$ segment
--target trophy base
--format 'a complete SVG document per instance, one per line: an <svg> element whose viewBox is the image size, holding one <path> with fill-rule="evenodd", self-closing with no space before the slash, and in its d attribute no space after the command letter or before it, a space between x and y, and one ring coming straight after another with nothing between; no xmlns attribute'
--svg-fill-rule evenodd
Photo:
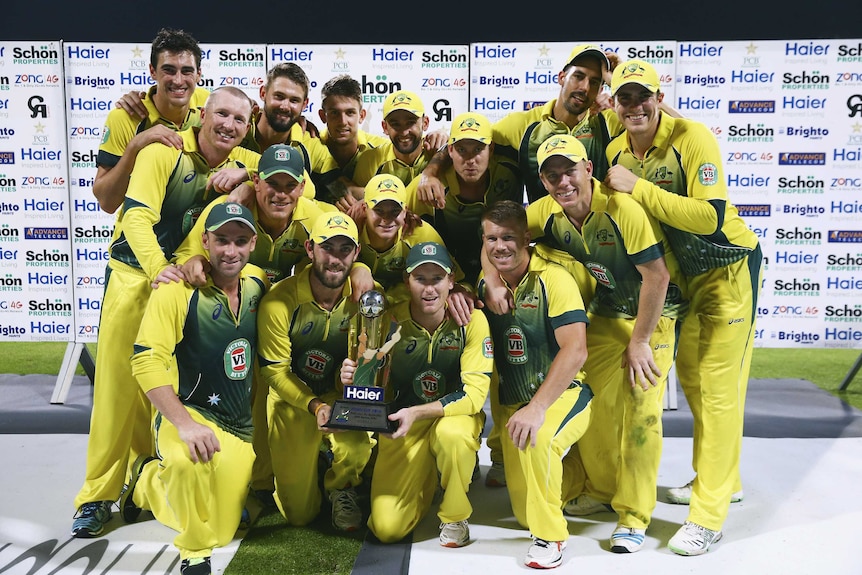
<svg viewBox="0 0 862 575"><path fill-rule="evenodd" d="M371 431L389 434L395 431L398 426L397 422L390 421L388 417L391 412L391 404L385 403L339 399L334 402L327 427L338 429Z"/></svg>

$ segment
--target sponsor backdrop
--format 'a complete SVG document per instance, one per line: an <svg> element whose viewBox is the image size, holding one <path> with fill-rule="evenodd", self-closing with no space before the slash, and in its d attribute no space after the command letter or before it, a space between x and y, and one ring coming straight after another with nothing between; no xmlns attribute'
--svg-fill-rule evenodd
<svg viewBox="0 0 862 575"><path fill-rule="evenodd" d="M784 40L731 42L595 42L624 59L641 58L652 63L660 73L667 102L685 116L705 123L719 139L730 197L761 241L766 262L755 345L766 347L862 347L862 95L862 40ZM115 216L100 211L91 191L104 118L124 92L149 89L149 44L0 42L0 341L96 341L105 264ZM349 74L362 84L367 115L363 128L380 135L383 99L400 88L420 95L433 129L447 130L453 116L470 108L496 120L510 112L538 106L558 95L557 75L573 45L566 43L481 43L467 46L411 45L257 45L203 44L202 87L237 86L257 100L269 65L292 61L307 71L311 84L306 116L320 126L320 89L335 74Z"/></svg>

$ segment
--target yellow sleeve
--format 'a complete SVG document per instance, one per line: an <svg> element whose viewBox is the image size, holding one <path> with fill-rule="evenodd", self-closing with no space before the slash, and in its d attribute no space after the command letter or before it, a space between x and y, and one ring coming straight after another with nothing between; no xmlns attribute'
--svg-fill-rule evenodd
<svg viewBox="0 0 862 575"><path fill-rule="evenodd" d="M580 290L574 278L563 267L553 263L548 263L546 269L541 275L542 279L545 284L548 301L548 316L555 329L560 326L581 321L587 323L585 307L580 294Z"/></svg>
<svg viewBox="0 0 862 575"><path fill-rule="evenodd" d="M123 233L136 258L144 272L151 281L169 264L163 253L153 229L154 225L160 221L162 207L169 178L176 164L178 155L183 152L159 143L154 143L146 146L139 152L131 175L124 206Z"/></svg>
<svg viewBox="0 0 862 575"><path fill-rule="evenodd" d="M133 119L122 109L113 109L109 113L106 119L102 134L102 138L99 148L100 160L106 160L103 165L113 167L117 163L131 140L136 134L137 122ZM107 154L107 158L103 157Z"/></svg>
<svg viewBox="0 0 862 575"><path fill-rule="evenodd" d="M385 146L375 148L370 148L363 151L358 156L353 176L353 182L359 186L364 187L371 179L376 174L377 170L386 156L388 148Z"/></svg>
<svg viewBox="0 0 862 575"><path fill-rule="evenodd" d="M466 340L461 359L461 378L463 386L463 396L443 404L444 415L472 415L482 410L489 391L490 381L490 375L493 369L493 346L491 342L489 325L483 312L475 308L470 321L465 328Z"/></svg>
<svg viewBox="0 0 862 575"><path fill-rule="evenodd" d="M658 220L683 231L709 236L719 230L728 197L719 148L714 136L703 124L677 119L674 126L683 133L675 135L674 148L679 150L686 177L686 197L667 191L642 178L638 179L631 196L644 206Z"/></svg>
<svg viewBox="0 0 862 575"><path fill-rule="evenodd" d="M188 302L195 289L183 283L170 283L162 286L151 294L136 338L131 359L132 372L141 388L145 393L158 387L171 385L176 393L179 385L179 374L174 353L176 347L183 338L183 330L188 312Z"/></svg>
<svg viewBox="0 0 862 575"><path fill-rule="evenodd" d="M660 257L663 250L661 239L663 236L656 220L648 215L642 206L632 198L625 194L613 194L608 203L608 212L620 228L626 251L635 264L642 264Z"/></svg>
<svg viewBox="0 0 862 575"><path fill-rule="evenodd" d="M292 295L294 291L291 278L287 278L275 286L261 301L258 319L258 345L260 360L260 372L263 383L273 389L282 399L298 409L306 409L311 400L317 397L312 391L309 386L293 373L291 367L291 342L290 337L291 319L298 303Z"/></svg>
<svg viewBox="0 0 862 575"><path fill-rule="evenodd" d="M551 196L546 196L530 204L526 208L528 228L530 235L530 239L534 241L545 236L545 226L555 211L555 207L560 207Z"/></svg>

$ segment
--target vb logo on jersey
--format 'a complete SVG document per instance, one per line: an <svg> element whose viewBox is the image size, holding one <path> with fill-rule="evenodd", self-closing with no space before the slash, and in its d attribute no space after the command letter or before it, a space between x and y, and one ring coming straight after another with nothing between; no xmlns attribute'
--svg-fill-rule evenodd
<svg viewBox="0 0 862 575"><path fill-rule="evenodd" d="M437 370L430 369L419 373L413 381L415 395L427 403L439 399L445 387L445 376Z"/></svg>
<svg viewBox="0 0 862 575"><path fill-rule="evenodd" d="M525 333L517 326L512 326L506 330L507 346L507 361L512 364L522 364L528 361Z"/></svg>
<svg viewBox="0 0 862 575"><path fill-rule="evenodd" d="M486 337L483 341L483 356L486 358L493 358L493 345L492 341L490 337Z"/></svg>
<svg viewBox="0 0 862 575"><path fill-rule="evenodd" d="M230 380L242 380L247 377L250 369L251 358L249 357L251 346L247 339L242 338L232 341L225 350L223 360L225 373Z"/></svg>
<svg viewBox="0 0 862 575"><path fill-rule="evenodd" d="M718 172L716 165L709 163L703 163L698 170L698 178L701 185L710 186L717 184Z"/></svg>
<svg viewBox="0 0 862 575"><path fill-rule="evenodd" d="M600 284L610 289L615 289L615 281L613 276L607 268L601 264L596 262L587 262L586 265L587 269Z"/></svg>
<svg viewBox="0 0 862 575"><path fill-rule="evenodd" d="M332 361L332 356L324 351L320 350L309 350L305 355L302 371L310 378L314 380L321 380L324 376L328 367Z"/></svg>
<svg viewBox="0 0 862 575"><path fill-rule="evenodd" d="M202 212L202 208L191 208L186 210L182 218L182 231L184 236L188 234L191 230Z"/></svg>

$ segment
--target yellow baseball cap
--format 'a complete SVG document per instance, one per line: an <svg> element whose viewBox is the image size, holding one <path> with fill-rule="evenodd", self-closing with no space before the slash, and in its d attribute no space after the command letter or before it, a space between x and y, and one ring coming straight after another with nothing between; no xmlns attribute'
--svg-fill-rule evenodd
<svg viewBox="0 0 862 575"><path fill-rule="evenodd" d="M411 113L416 116L421 118L424 114L424 107L420 98L415 93L405 90L401 90L395 92L388 96L384 102L383 109L383 115L384 119L392 112L398 110L404 110Z"/></svg>
<svg viewBox="0 0 862 575"><path fill-rule="evenodd" d="M610 70L610 64L606 54L599 46L592 44L581 44L574 47L566 61L564 68L572 64L573 61L583 56L593 56L599 60L606 70Z"/></svg>
<svg viewBox="0 0 862 575"><path fill-rule="evenodd" d="M579 140L573 136L569 135L553 135L544 141L539 147L537 153L537 161L540 172L543 164L547 159L553 156L562 156L576 163L587 159L587 153L585 148Z"/></svg>
<svg viewBox="0 0 862 575"><path fill-rule="evenodd" d="M395 201L403 208L406 202L406 191L403 182L396 176L389 174L378 174L371 179L365 187L365 201L369 208L373 208L382 201L389 200Z"/></svg>
<svg viewBox="0 0 862 575"><path fill-rule="evenodd" d="M339 212L325 212L318 217L312 229L310 238L316 245L338 236L344 236L351 240L354 244L359 245L359 236L356 224L350 217Z"/></svg>
<svg viewBox="0 0 862 575"><path fill-rule="evenodd" d="M613 72L611 87L611 94L614 95L624 84L633 83L643 86L651 92L655 93L659 91L661 86L660 80L657 72L651 64L641 60L630 60L618 65Z"/></svg>
<svg viewBox="0 0 862 575"><path fill-rule="evenodd" d="M459 140L468 139L472 139L484 144L489 144L492 140L492 135L491 122L484 116L480 114L472 112L468 112L456 116L452 124L450 132L449 144L453 144Z"/></svg>

